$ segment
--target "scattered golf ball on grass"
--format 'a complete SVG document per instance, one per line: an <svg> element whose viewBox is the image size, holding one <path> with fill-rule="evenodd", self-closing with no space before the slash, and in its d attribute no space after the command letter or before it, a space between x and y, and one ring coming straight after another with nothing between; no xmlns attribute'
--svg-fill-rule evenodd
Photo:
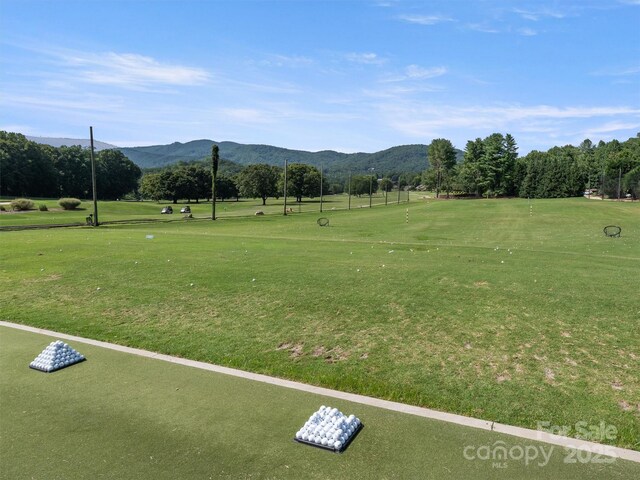
<svg viewBox="0 0 640 480"><path fill-rule="evenodd" d="M84 356L80 354L70 346L60 340L51 343L30 363L29 367L38 370L49 373L86 360Z"/></svg>
<svg viewBox="0 0 640 480"><path fill-rule="evenodd" d="M295 433L295 440L302 443L340 453L343 452L363 427L363 425L359 419L353 415L346 416L336 408L327 407L323 405L318 411L314 412L300 429Z"/></svg>

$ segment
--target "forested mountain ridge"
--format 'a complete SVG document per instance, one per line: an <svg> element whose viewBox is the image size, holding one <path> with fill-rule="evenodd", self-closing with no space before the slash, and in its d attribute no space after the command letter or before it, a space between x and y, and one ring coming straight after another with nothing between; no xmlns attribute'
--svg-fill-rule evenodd
<svg viewBox="0 0 640 480"><path fill-rule="evenodd" d="M208 140L197 140L185 143L176 142L171 144L145 147L128 147L120 149L125 155L142 168L149 168L167 165L181 161L201 160L210 156L211 146L215 143L219 146L221 158L243 165L260 163L282 166L286 160L290 163L304 163L318 167L322 166L326 169L336 173L352 171L357 172L364 172L371 168L380 173L422 172L428 165L426 153L428 146L421 144L397 146L375 153L357 153L349 154L329 150L314 152L287 149L268 145L242 144L227 141L215 142Z"/></svg>
<svg viewBox="0 0 640 480"><path fill-rule="evenodd" d="M216 142L204 138L184 143L176 142L170 144L135 147L117 147L101 142L95 142L96 150L107 148L116 148L142 169L155 169L183 162L192 162L210 158L211 146L215 143L220 147L220 158L243 166L259 163L282 166L286 160L290 163L303 163L323 168L327 171L338 175L368 172L372 167L379 175L422 172L429 166L427 155L427 145L423 144L400 145L372 153L345 153L329 150L314 152L304 151L259 144L242 144L228 141ZM88 146L88 140L38 137L29 137L34 142L56 146L65 145L70 146L75 145ZM458 162L462 159L463 151L457 150Z"/></svg>

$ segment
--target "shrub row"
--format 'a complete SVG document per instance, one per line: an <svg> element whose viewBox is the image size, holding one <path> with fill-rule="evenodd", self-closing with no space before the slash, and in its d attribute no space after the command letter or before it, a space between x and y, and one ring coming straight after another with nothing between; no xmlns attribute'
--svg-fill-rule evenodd
<svg viewBox="0 0 640 480"><path fill-rule="evenodd" d="M21 211L32 210L34 207L34 202L31 200L23 198L18 198L11 201L10 203L12 210L17 211Z"/></svg>
<svg viewBox="0 0 640 480"><path fill-rule="evenodd" d="M15 211L24 211L33 210L35 207L34 203L32 200L24 198L16 198L10 202L11 209ZM79 199L75 198L61 198L57 203L65 210L71 210L75 209L82 203ZM41 211L48 211L46 204L40 204L38 208ZM6 211L4 207L2 207L2 211Z"/></svg>
<svg viewBox="0 0 640 480"><path fill-rule="evenodd" d="M74 198L61 198L58 202L59 205L65 210L72 210L78 207L81 203L80 199Z"/></svg>

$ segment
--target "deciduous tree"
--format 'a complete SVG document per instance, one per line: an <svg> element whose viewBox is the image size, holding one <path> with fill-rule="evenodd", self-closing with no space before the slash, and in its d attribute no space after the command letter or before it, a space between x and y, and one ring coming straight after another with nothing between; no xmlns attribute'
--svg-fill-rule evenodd
<svg viewBox="0 0 640 480"><path fill-rule="evenodd" d="M264 206L266 204L266 198L278 195L278 190L277 186L280 175L280 169L276 167L264 164L254 164L246 167L238 176L238 184L239 190L242 196L252 198L261 198Z"/></svg>

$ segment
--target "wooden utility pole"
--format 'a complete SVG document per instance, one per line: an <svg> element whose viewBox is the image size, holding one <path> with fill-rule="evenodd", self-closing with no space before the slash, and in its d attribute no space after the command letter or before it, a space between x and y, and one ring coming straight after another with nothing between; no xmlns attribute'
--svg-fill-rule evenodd
<svg viewBox="0 0 640 480"><path fill-rule="evenodd" d="M216 179L219 163L219 147L215 143L212 147L212 162L211 166L212 182L212 220L216 220L216 192L215 185Z"/></svg>
<svg viewBox="0 0 640 480"><path fill-rule="evenodd" d="M322 214L323 210L323 167L321 163L320 170L320 211Z"/></svg>
<svg viewBox="0 0 640 480"><path fill-rule="evenodd" d="M286 217L287 213L287 170L288 162L285 158L284 165L284 211L283 213Z"/></svg>
<svg viewBox="0 0 640 480"><path fill-rule="evenodd" d="M99 225L98 218L97 193L96 172L94 154L94 143L92 126L90 126L90 156L92 175L92 185L93 197L94 211L93 226L97 227Z"/></svg>
<svg viewBox="0 0 640 480"><path fill-rule="evenodd" d="M370 183L369 208L373 207L372 206L372 189L373 173L374 169L372 166L370 169L371 174L370 179Z"/></svg>

